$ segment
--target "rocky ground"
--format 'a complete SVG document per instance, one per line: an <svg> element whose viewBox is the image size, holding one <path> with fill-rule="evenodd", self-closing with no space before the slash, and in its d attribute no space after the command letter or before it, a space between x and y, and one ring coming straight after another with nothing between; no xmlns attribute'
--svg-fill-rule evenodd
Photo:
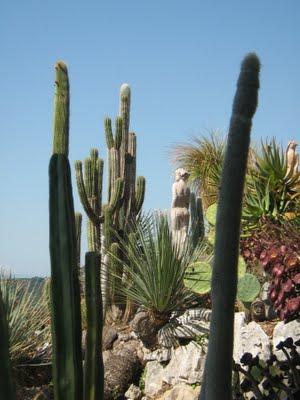
<svg viewBox="0 0 300 400"><path fill-rule="evenodd" d="M105 368L105 400L123 399L134 400L181 400L197 400L200 390L207 349L207 333L209 329L209 316L200 320L195 318L200 314L194 311L177 319L178 325L171 331L177 342L176 347L172 347L173 342L170 338L170 331L160 332L158 345L151 349L146 348L129 326L105 326L103 334L103 356ZM235 329L234 358L237 363L245 352L249 352L265 360L274 352L280 359L281 355L274 349L280 341L290 336L296 339L300 339L300 326L299 321L293 321L287 324L278 321L256 322L252 321L248 323L244 313L240 312L235 314ZM43 385L46 380L50 381L51 372L44 365L44 369L36 370L29 380L23 377L23 390L19 392L19 400L31 400L40 389L44 390L47 397L51 400L51 387ZM38 379L41 388L31 388L34 379ZM34 369L29 372L33 373Z"/></svg>

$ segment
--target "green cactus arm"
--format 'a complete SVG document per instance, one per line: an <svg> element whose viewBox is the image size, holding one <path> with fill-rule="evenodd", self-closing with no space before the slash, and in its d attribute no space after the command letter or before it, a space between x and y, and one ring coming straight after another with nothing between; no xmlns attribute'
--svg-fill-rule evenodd
<svg viewBox="0 0 300 400"><path fill-rule="evenodd" d="M102 308L102 302L100 280L100 272L101 258L99 253L93 252L87 252L85 258L85 292L86 304L87 326L86 352L85 365L84 400L98 400L103 398L104 392L104 369L101 348L102 350L102 329L103 325Z"/></svg>
<svg viewBox="0 0 300 400"><path fill-rule="evenodd" d="M91 206L88 199L84 183L82 169L82 162L80 161L76 161L75 163L76 179L77 187L81 203L89 219L91 219L95 225L100 224L103 222L103 217L101 216L96 215Z"/></svg>
<svg viewBox="0 0 300 400"><path fill-rule="evenodd" d="M76 212L75 215L75 220L76 236L76 240L77 258L77 267L80 268L81 252L81 237L82 219L82 214L78 212Z"/></svg>
<svg viewBox="0 0 300 400"><path fill-rule="evenodd" d="M140 211L142 207L144 201L146 185L146 181L144 177L143 176L139 176L137 179L136 186L135 194L136 198L135 203L135 211L137 215Z"/></svg>
<svg viewBox="0 0 300 400"><path fill-rule="evenodd" d="M128 152L128 140L130 120L130 114L131 92L130 87L127 83L121 85L120 92L120 98L119 115L122 119L122 141L120 149L121 150L120 165L121 172L121 176L126 180L126 156ZM125 185L126 187L126 182Z"/></svg>
<svg viewBox="0 0 300 400"><path fill-rule="evenodd" d="M11 367L9 355L9 341L8 326L1 290L0 288L0 361L0 398L7 400L15 400L16 398L14 385L12 377Z"/></svg>
<svg viewBox="0 0 300 400"><path fill-rule="evenodd" d="M109 208L112 213L114 213L121 201L124 188L124 181L122 178L118 178L115 183L114 188L109 204Z"/></svg>
<svg viewBox="0 0 300 400"><path fill-rule="evenodd" d="M113 134L112 130L111 119L107 117L104 121L104 125L106 141L108 149L111 149L113 146L114 148L114 141Z"/></svg>
<svg viewBox="0 0 300 400"><path fill-rule="evenodd" d="M91 198L93 193L92 192L92 161L90 157L87 157L84 161L84 185L88 199L90 199Z"/></svg>
<svg viewBox="0 0 300 400"><path fill-rule="evenodd" d="M97 196L97 207L99 214L101 213L102 203L102 199L103 181L103 175L104 163L103 159L99 158L97 161L97 167L96 165L97 171L97 176L98 180L97 185L98 192L96 198Z"/></svg>
<svg viewBox="0 0 300 400"><path fill-rule="evenodd" d="M92 178L92 197L96 200L98 195L98 167L97 163L98 159L98 149L94 148L90 150L91 167L92 171L91 170ZM96 201L95 202L95 208L97 208L97 206L98 202Z"/></svg>
<svg viewBox="0 0 300 400"><path fill-rule="evenodd" d="M75 219L72 192L71 175L68 159L65 155L55 154L50 158L49 172L50 192L49 211L50 233L49 231L50 245L51 275L51 299L52 321L53 367L54 395L56 400L82 400L83 390L81 339L81 325L80 302L79 283L76 265L76 242Z"/></svg>
<svg viewBox="0 0 300 400"><path fill-rule="evenodd" d="M67 66L62 61L58 61L55 66L56 73L55 86L54 123L54 131L53 150L53 154L64 154L68 157L69 145L69 83Z"/></svg>
<svg viewBox="0 0 300 400"><path fill-rule="evenodd" d="M114 147L118 150L119 150L122 142L122 119L121 117L117 117L115 123L115 140Z"/></svg>
<svg viewBox="0 0 300 400"><path fill-rule="evenodd" d="M112 241L112 212L109 206L105 205L103 208L104 222L103 227L104 237L105 239L104 244L106 249L109 249L111 245Z"/></svg>
<svg viewBox="0 0 300 400"><path fill-rule="evenodd" d="M260 64L256 54L250 54L243 60L237 85L237 89L233 105L226 152L223 167L219 200L218 205L216 229L215 254L213 266L212 285L211 295L212 299L212 311L208 351L205 368L205 385L202 385L200 399L211 400L221 399L226 400L232 400L232 390L231 386L232 370L234 307L236 297L237 283L237 268L239 248L240 225L243 190L252 121L257 105Z"/></svg>

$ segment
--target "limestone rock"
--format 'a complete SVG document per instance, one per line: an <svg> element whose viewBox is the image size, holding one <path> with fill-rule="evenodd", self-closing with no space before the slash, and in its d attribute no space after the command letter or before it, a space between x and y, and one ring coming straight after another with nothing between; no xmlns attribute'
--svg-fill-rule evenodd
<svg viewBox="0 0 300 400"><path fill-rule="evenodd" d="M166 349L158 349L152 352L146 353L144 357L144 360L147 361L151 361L166 362L170 360L172 355L172 349L168 348L164 348Z"/></svg>
<svg viewBox="0 0 300 400"><path fill-rule="evenodd" d="M194 389L190 386L185 384L180 384L165 392L161 398L161 400L198 400L199 395L200 391L200 386Z"/></svg>
<svg viewBox="0 0 300 400"><path fill-rule="evenodd" d="M179 347L174 350L171 360L164 370L163 379L165 382L171 385L175 385L179 383L190 383L188 384L201 383L202 381L202 377L204 369L205 361L206 354L201 346L197 345L195 342L191 342L186 346Z"/></svg>
<svg viewBox="0 0 300 400"><path fill-rule="evenodd" d="M270 356L271 351L271 347L268 336L256 322L252 321L248 325L244 324L242 320L237 320L235 323L234 346L233 357L235 361L239 363L242 356L245 352L251 353L255 357L257 354L261 360L267 360Z"/></svg>
<svg viewBox="0 0 300 400"><path fill-rule="evenodd" d="M140 388L133 384L131 384L131 385L128 390L127 390L125 394L125 398L129 399L130 400L140 400L142 397L142 393L140 389Z"/></svg>
<svg viewBox="0 0 300 400"><path fill-rule="evenodd" d="M164 369L163 367L159 362L155 361L151 361L147 363L145 371L145 389L144 391L147 397L155 396L156 395L162 390L163 386L163 377Z"/></svg>
<svg viewBox="0 0 300 400"><path fill-rule="evenodd" d="M283 341L289 337L292 337L295 341L300 339L300 320L294 320L288 323L284 323L284 321L279 322L275 327L273 333L273 351L279 360L284 360L286 359L282 351L277 350L276 347L279 343L281 341Z"/></svg>

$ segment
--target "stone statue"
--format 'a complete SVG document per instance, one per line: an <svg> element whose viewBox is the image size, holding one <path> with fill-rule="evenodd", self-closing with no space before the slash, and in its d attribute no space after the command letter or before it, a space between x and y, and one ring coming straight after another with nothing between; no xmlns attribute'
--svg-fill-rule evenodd
<svg viewBox="0 0 300 400"><path fill-rule="evenodd" d="M188 231L190 214L189 211L190 194L190 190L187 184L187 180L189 176L188 172L184 168L180 168L175 171L175 181L172 187L172 194L171 217L171 222L173 241L175 243L181 248L186 238Z"/></svg>
<svg viewBox="0 0 300 400"><path fill-rule="evenodd" d="M288 144L286 152L287 168L287 176L291 170L293 170L293 174L297 173L299 161L299 156L300 155L296 154L296 148L298 144L293 140L288 143Z"/></svg>

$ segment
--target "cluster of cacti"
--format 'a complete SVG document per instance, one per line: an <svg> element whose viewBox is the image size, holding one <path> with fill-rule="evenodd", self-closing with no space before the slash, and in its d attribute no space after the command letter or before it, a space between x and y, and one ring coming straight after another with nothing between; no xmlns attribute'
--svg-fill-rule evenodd
<svg viewBox="0 0 300 400"><path fill-rule="evenodd" d="M75 163L77 186L81 202L88 217L88 242L89 250L100 252L101 248L115 253L117 249L118 237L122 237L124 232L130 230L131 226L135 221L144 201L145 187L145 177L136 177L136 135L129 131L130 109L130 87L126 84L121 86L120 98L120 115L116 118L114 135L110 118L106 118L104 124L106 140L108 151L108 204L102 204L103 159L98 158L98 149L92 149L90 156L84 161L84 177L81 160ZM107 256L103 255L102 264L103 271L112 270L114 264ZM100 241L104 236L104 244ZM103 293L107 290L103 286Z"/></svg>
<svg viewBox="0 0 300 400"><path fill-rule="evenodd" d="M243 191L249 146L252 121L257 105L260 64L256 54L250 54L244 60L242 64L232 111L226 152L223 166L217 214L215 247L212 277L212 289L211 293L212 309L209 344L204 373L204 379L201 389L200 399L211 400L223 399L232 400L232 374L233 334L234 310L237 287L237 270L239 250L240 224L241 219Z"/></svg>
<svg viewBox="0 0 300 400"><path fill-rule="evenodd" d="M86 258L86 290L88 323L87 330L87 350L85 368L85 384L83 378L81 340L81 327L80 294L77 243L70 168L68 159L69 125L69 86L67 68L63 62L57 62L56 67L55 120L54 129L54 146L49 168L50 194L49 206L51 275L51 299L53 359L52 370L55 400L95 400L103 390L101 383L101 376L103 381L103 371L100 351L101 335L101 307L99 257L96 253L88 254Z"/></svg>

